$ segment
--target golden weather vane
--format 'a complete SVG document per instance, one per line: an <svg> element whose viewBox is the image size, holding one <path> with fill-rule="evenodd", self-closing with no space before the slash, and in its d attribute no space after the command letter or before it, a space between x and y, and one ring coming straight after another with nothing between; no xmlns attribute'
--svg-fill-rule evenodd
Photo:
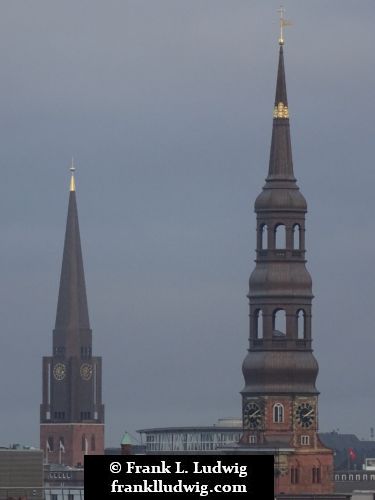
<svg viewBox="0 0 375 500"><path fill-rule="evenodd" d="M285 8L282 6L281 5L277 12L279 13L280 17L280 31L279 44L282 45L284 44L283 32L283 28L287 26L291 26L292 24L292 22L285 19L284 15L285 13Z"/></svg>

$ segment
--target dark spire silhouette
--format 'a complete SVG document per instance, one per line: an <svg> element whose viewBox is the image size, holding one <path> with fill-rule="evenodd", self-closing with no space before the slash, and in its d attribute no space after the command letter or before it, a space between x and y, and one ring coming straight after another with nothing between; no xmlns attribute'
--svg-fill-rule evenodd
<svg viewBox="0 0 375 500"><path fill-rule="evenodd" d="M286 82L285 77L284 58L283 53L283 44L279 43L279 58L277 78L276 88L275 103L275 108L280 102L287 106L288 102L287 101Z"/></svg>
<svg viewBox="0 0 375 500"><path fill-rule="evenodd" d="M249 349L242 366L245 384L241 392L243 400L242 409L243 433L240 445L251 448L257 454L273 449L278 457L275 463L275 492L296 495L300 493L331 493L333 489L332 473L333 467L333 452L320 443L318 435L318 391L316 385L319 366L312 349L312 279L306 267L306 247L305 243L307 203L294 178L293 169L283 51L283 27L291 23L284 18L284 9L280 7L280 23L279 56L269 169L265 184L255 203L257 238L255 267L249 279ZM314 468L319 467L319 483L314 474Z"/></svg>
<svg viewBox="0 0 375 500"><path fill-rule="evenodd" d="M293 170L292 152L291 145L289 121L289 111L288 107L286 85L283 49L283 43L279 42L279 58L274 109L273 116L273 125L271 146L270 155L269 169L267 181L278 180L295 181Z"/></svg>
<svg viewBox="0 0 375 500"><path fill-rule="evenodd" d="M80 331L90 329L86 290L83 263L79 227L74 177L72 172L70 188L68 211L61 274L57 309L55 330L67 330L72 336L77 338L77 345Z"/></svg>
<svg viewBox="0 0 375 500"><path fill-rule="evenodd" d="M251 275L249 285L250 317L250 349L243 366L245 381L244 394L265 393L318 394L315 384L318 372L318 365L311 351L311 302L313 297L311 277L305 266L305 214L307 210L306 200L300 191L294 178L293 169L283 52L283 40L280 36L279 45L279 58L270 155L269 171L262 191L255 201L255 211L257 215L257 251L256 266ZM285 322L288 316L288 325L283 327L283 331L279 331L276 320L279 311L283 311ZM303 313L304 331L302 338L297 319ZM261 327L260 312L263 318L262 333L257 330Z"/></svg>
<svg viewBox="0 0 375 500"><path fill-rule="evenodd" d="M102 402L102 358L92 355L92 332L90 328L82 254L78 218L74 173L75 169L72 161L68 210L59 291L55 327L53 333L52 356L43 357L43 399L40 409L40 447L44 450L46 459L51 463L62 463L61 451L63 446L64 464L71 466L82 465L86 454L104 454L104 406Z"/></svg>

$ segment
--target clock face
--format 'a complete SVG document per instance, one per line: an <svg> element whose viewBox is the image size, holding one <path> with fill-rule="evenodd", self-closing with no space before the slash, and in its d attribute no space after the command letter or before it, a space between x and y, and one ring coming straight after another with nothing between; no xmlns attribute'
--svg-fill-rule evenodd
<svg viewBox="0 0 375 500"><path fill-rule="evenodd" d="M262 414L260 406L254 402L248 402L244 405L243 416L243 422L245 428L254 429L258 428L260 426L262 418Z"/></svg>
<svg viewBox="0 0 375 500"><path fill-rule="evenodd" d="M80 370L80 374L82 379L87 381L91 379L93 370L92 365L88 364L89 363L85 363L81 365Z"/></svg>
<svg viewBox="0 0 375 500"><path fill-rule="evenodd" d="M62 363L56 363L53 369L53 374L55 379L60 381L64 379L66 375L66 366Z"/></svg>
<svg viewBox="0 0 375 500"><path fill-rule="evenodd" d="M311 403L307 402L303 402L305 403L300 403L296 408L295 414L297 422L301 427L306 428L310 427L312 425L315 418L315 410Z"/></svg>

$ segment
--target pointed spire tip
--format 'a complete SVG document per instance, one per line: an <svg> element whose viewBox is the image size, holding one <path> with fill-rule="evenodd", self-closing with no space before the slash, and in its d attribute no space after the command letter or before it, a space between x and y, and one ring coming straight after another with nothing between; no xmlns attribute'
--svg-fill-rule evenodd
<svg viewBox="0 0 375 500"><path fill-rule="evenodd" d="M274 106L273 117L277 119L288 119L289 115L285 77L284 61L283 48L283 42L282 31L281 36L279 40L279 58L277 76L276 88L276 92ZM285 21L283 17L281 17L281 21ZM281 24L282 29L283 24Z"/></svg>
<svg viewBox="0 0 375 500"><path fill-rule="evenodd" d="M70 192L74 192L75 190L75 180L74 175L75 169L76 171L74 164L74 160L72 156L72 160L70 168L71 175L70 186Z"/></svg>

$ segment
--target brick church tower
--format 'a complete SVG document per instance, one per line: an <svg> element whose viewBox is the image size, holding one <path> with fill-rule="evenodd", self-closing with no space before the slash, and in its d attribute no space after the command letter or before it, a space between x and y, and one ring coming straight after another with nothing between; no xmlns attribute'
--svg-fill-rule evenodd
<svg viewBox="0 0 375 500"><path fill-rule="evenodd" d="M92 356L92 332L90 327L77 210L74 173L73 165L72 171L66 229L57 310L55 328L53 332L53 347L52 356L43 358L43 401L40 408L40 447L44 450L46 462L61 463L72 466L83 465L84 454L104 454L104 406L102 402L101 373L102 369L101 358Z"/></svg>
<svg viewBox="0 0 375 500"><path fill-rule="evenodd" d="M305 266L305 215L307 211L307 204L297 185L293 170L288 104L285 79L283 50L284 42L281 34L279 41L279 57L268 177L262 191L255 201L255 211L257 215L257 236L256 265L251 275L249 285L250 319L250 346L243 364L245 386L241 392L243 401L243 432L242 445L254 449L254 453L275 453L275 493L329 493L333 491L333 453L320 442L318 435L318 392L315 384L318 372L318 364L312 352L311 302L313 297L311 277Z"/></svg>

